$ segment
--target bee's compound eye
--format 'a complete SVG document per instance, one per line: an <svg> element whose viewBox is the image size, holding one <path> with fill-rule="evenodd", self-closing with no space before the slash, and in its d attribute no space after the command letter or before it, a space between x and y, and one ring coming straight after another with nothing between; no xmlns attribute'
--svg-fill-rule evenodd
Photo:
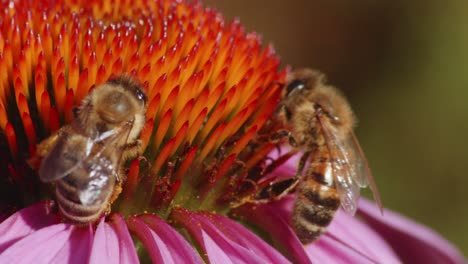
<svg viewBox="0 0 468 264"><path fill-rule="evenodd" d="M145 104L147 99L145 93L140 89L136 89L135 94L137 99L144 102Z"/></svg>
<svg viewBox="0 0 468 264"><path fill-rule="evenodd" d="M287 95L289 95L294 92L300 91L300 90L304 89L305 85L305 82L303 80L299 79L296 79L292 81L287 85Z"/></svg>

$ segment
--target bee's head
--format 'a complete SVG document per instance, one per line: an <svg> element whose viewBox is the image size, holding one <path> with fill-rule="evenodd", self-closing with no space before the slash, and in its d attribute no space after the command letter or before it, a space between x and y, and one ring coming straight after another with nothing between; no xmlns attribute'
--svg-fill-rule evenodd
<svg viewBox="0 0 468 264"><path fill-rule="evenodd" d="M92 103L99 117L103 122L116 125L131 121L135 118L135 115L144 114L147 99L143 89L137 82L126 75L122 75L115 79L111 79L106 83L100 86L96 87L93 93Z"/></svg>

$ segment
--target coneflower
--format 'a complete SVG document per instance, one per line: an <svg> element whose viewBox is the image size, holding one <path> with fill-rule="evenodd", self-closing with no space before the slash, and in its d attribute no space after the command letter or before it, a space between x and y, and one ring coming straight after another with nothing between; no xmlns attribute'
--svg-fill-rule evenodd
<svg viewBox="0 0 468 264"><path fill-rule="evenodd" d="M0 38L0 169L0 263L134 263L151 261L157 263L385 263L437 261L441 263L461 263L466 261L451 245L427 229L389 212L382 217L375 214L369 202L363 201L359 213L365 221L339 213L325 235L316 243L303 246L288 224L293 197L262 205L247 204L231 212L231 205L239 201L247 182L254 186L261 178L295 174L295 159L284 162L277 155L276 145L268 141L255 141L259 134L277 127L268 121L279 103L281 90L287 71L279 68L280 62L272 47L263 48L257 33L247 33L237 20L227 23L217 11L205 8L198 2L160 0L148 1L1 1ZM112 205L111 212L96 222L84 226L63 222L56 208L54 193L48 184L41 183L30 161L35 157L37 144L74 119L73 109L96 86L121 73L131 74L144 85L148 95L147 120L141 136L145 152L128 164L122 193ZM262 170L258 167L265 162L278 162L276 170Z"/></svg>

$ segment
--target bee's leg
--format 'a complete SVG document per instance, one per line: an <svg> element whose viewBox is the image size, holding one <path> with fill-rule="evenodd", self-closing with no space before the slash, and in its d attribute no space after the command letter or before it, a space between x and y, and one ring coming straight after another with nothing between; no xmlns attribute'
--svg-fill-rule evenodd
<svg viewBox="0 0 468 264"><path fill-rule="evenodd" d="M308 159L312 152L313 151L308 151L303 154L298 164L297 170L296 173L296 177L300 177L301 174L302 176L302 172Z"/></svg>
<svg viewBox="0 0 468 264"><path fill-rule="evenodd" d="M119 196L123 189L122 187L123 181L116 181L114 187L113 192L110 198L108 203L108 207L107 209L110 213L110 208L112 204ZM120 173L119 178L122 179L122 177L125 177L125 175L122 170L121 172L120 170L119 175Z"/></svg>
<svg viewBox="0 0 468 264"><path fill-rule="evenodd" d="M137 156L142 152L142 143L139 139L134 142L123 146L123 160L127 160Z"/></svg>
<svg viewBox="0 0 468 264"><path fill-rule="evenodd" d="M293 192L297 185L299 181L299 177L295 177L275 182L271 182L268 186L260 190L255 197L255 201L257 201L260 203L268 202L272 201L279 200L289 193Z"/></svg>
<svg viewBox="0 0 468 264"><path fill-rule="evenodd" d="M282 129L284 130L279 130L275 132L270 135L270 142L275 144L277 143L285 137L287 137L289 141L289 143L292 147L296 147L297 146L297 142L290 131L288 130L286 130Z"/></svg>
<svg viewBox="0 0 468 264"><path fill-rule="evenodd" d="M302 156L300 160L296 171L296 175L294 177L279 181L275 182L271 182L268 186L260 190L260 191L257 195L255 200L278 200L289 193L293 192L299 181L306 163L311 153L312 152L305 152Z"/></svg>

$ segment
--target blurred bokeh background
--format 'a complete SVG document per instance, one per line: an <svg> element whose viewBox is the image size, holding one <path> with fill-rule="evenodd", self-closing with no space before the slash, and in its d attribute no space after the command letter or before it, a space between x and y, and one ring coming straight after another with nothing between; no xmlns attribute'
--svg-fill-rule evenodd
<svg viewBox="0 0 468 264"><path fill-rule="evenodd" d="M218 9L230 20L238 16L248 31L255 31L263 35L263 43L273 43L284 64L296 67L313 67L326 73L330 83L342 89L348 97L359 120L357 135L365 152L380 190L385 206L408 216L436 230L459 247L466 257L468 250L468 1L460 0L434 1L413 1L399 0L393 1L285 0L205 0L205 5Z"/></svg>

